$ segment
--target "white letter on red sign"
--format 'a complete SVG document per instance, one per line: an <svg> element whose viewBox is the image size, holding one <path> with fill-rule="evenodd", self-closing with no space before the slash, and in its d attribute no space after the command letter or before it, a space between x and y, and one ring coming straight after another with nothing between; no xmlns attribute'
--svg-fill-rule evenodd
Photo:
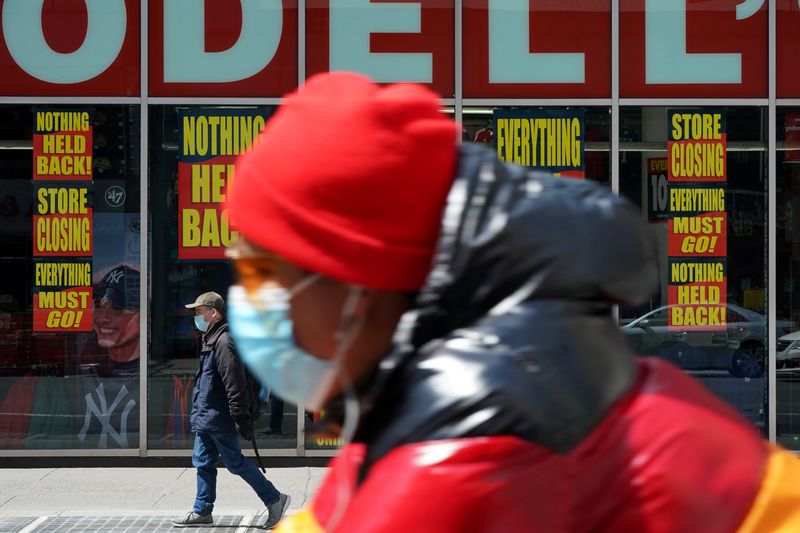
<svg viewBox="0 0 800 533"><path fill-rule="evenodd" d="M645 8L646 54L646 84L672 84L741 83L741 53L687 53L686 12L686 0L646 0Z"/></svg>
<svg viewBox="0 0 800 533"><path fill-rule="evenodd" d="M584 83L585 78L584 53L530 53L529 0L489 0L488 8L489 14L489 83Z"/></svg>
<svg viewBox="0 0 800 533"><path fill-rule="evenodd" d="M379 82L394 82L403 81L427 83L432 82L432 55L425 53L370 53L370 33L419 33L421 29L421 6L417 4L391 3L372 3L368 0L330 0L329 63L329 70L353 70L367 75Z"/></svg>
<svg viewBox="0 0 800 533"><path fill-rule="evenodd" d="M117 57L122 47L126 31L126 8L124 0L85 0L88 18L86 35L79 49L71 53L63 54L52 50L45 40L42 28L42 12L44 0L4 0L2 13L4 37L10 54L19 66L30 75L45 82L63 84L80 83L96 77L107 69Z"/></svg>
<svg viewBox="0 0 800 533"><path fill-rule="evenodd" d="M242 28L237 42L230 49L220 52L205 52L204 24L204 2L195 0L164 0L164 82L233 82L251 77L263 69L274 57L281 37L283 12L281 0L241 0L242 12Z"/></svg>

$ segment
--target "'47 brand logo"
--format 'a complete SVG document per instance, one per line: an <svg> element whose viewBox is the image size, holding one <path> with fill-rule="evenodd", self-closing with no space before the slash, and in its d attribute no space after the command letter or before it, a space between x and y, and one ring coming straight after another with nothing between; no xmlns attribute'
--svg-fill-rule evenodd
<svg viewBox="0 0 800 533"><path fill-rule="evenodd" d="M128 447L127 428L127 422L130 412L136 405L136 401L131 397L130 393L123 384L110 406L107 403L104 386L101 382L95 390L85 395L86 409L85 413L84 424L78 436L82 443L86 439L90 426L92 416L96 417L101 425L98 448L107 448L108 435L114 440L119 447ZM126 397L130 397L120 415L119 422L119 430L112 424L112 419L118 407Z"/></svg>
<svg viewBox="0 0 800 533"><path fill-rule="evenodd" d="M108 188L105 193L105 200L108 205L113 208L120 207L125 203L126 198L126 194L124 189L119 186L115 185Z"/></svg>

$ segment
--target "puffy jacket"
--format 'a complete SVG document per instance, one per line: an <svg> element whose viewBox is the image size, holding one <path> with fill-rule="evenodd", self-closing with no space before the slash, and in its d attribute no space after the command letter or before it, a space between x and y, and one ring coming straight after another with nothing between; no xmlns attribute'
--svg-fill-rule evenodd
<svg viewBox="0 0 800 533"><path fill-rule="evenodd" d="M796 458L767 445L746 421L683 372L657 359L634 357L612 317L612 304L638 304L647 299L658 280L655 244L649 240L638 210L627 201L592 183L554 178L498 162L492 153L467 144L460 149L459 169L444 211L439 247L427 284L399 325L395 346L360 393L363 413L354 442L341 451L311 505L279 528L280 532L452 532L671 532L800 531L800 491L788 481L799 472Z"/></svg>
<svg viewBox="0 0 800 533"><path fill-rule="evenodd" d="M236 350L226 322L222 320L213 324L203 336L200 357L200 366L195 377L190 424L193 432L237 434L234 419L241 417L249 418L249 399L244 368Z"/></svg>

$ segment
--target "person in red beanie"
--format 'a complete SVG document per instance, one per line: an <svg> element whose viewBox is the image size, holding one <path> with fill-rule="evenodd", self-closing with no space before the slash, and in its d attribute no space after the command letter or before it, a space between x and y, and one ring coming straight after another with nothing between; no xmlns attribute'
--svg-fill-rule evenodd
<svg viewBox="0 0 800 533"><path fill-rule="evenodd" d="M239 159L228 208L242 238L230 251L240 280L229 292L229 325L246 365L276 395L311 410L326 410L346 441L310 506L281 523L279 532L635 532L720 532L800 531L800 491L793 479L800 471L792 454L766 444L747 422L680 370L656 358L636 358L616 327L612 305L645 302L658 280L656 253L634 205L593 183L556 178L500 162L493 153L473 144L456 145L460 129L440 112L436 94L414 84L380 86L360 75L340 72L315 76L285 100L252 150Z"/></svg>

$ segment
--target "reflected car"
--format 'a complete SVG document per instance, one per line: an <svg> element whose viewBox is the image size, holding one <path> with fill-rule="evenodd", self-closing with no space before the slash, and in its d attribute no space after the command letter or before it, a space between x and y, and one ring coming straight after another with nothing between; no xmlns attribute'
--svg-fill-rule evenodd
<svg viewBox="0 0 800 533"><path fill-rule="evenodd" d="M766 365L766 317L760 313L732 304L726 304L727 328L719 331L702 331L668 328L668 314L674 305L660 307L647 313L620 328L637 354L659 356L686 370L725 370L735 377L754 378L763 376ZM779 335L794 329L790 321L780 320L776 325Z"/></svg>
<svg viewBox="0 0 800 533"><path fill-rule="evenodd" d="M776 365L778 369L789 368L796 368L800 367L800 331L794 331L778 338L776 345Z"/></svg>

